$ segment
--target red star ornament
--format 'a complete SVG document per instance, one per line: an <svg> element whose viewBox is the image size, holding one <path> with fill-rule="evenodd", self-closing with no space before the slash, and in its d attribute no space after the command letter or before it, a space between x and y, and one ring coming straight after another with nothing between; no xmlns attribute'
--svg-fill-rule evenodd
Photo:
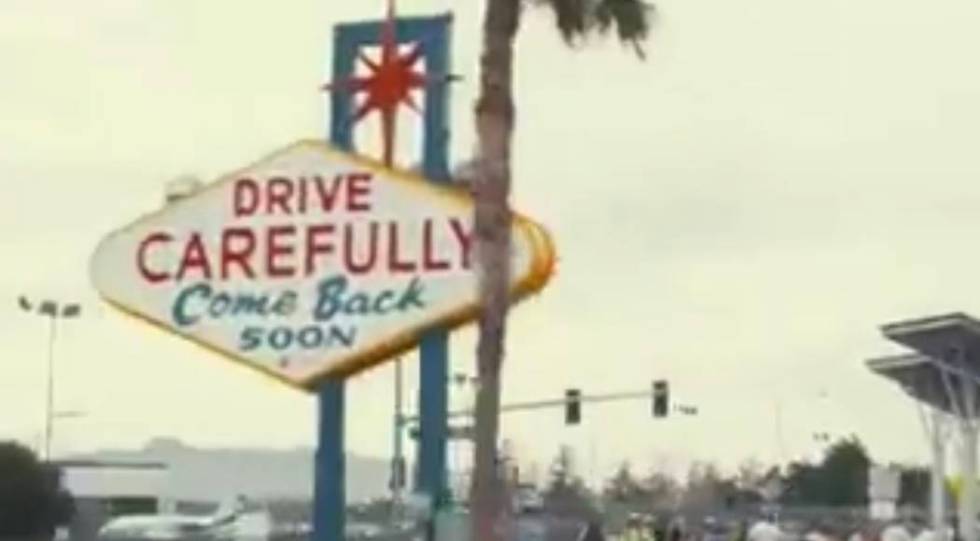
<svg viewBox="0 0 980 541"><path fill-rule="evenodd" d="M414 43L405 55L400 52L396 34L396 22L394 6L394 0L390 0L388 4L387 17L382 26L380 44L380 61L374 61L361 52L358 57L369 69L370 75L352 77L345 80L325 84L322 89L327 91L342 90L356 95L364 93L365 98L353 116L353 122L357 123L376 110L381 116L383 155L383 163L390 167L393 162L394 142L398 109L403 104L419 113L419 108L412 96L412 91L425 87L433 81L415 68L422 56L422 44Z"/></svg>

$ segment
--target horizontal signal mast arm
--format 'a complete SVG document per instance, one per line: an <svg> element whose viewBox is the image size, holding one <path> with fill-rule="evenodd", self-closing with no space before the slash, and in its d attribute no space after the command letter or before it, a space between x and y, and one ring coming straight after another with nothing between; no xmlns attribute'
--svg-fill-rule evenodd
<svg viewBox="0 0 980 541"><path fill-rule="evenodd" d="M587 396L582 395L579 402L586 403L614 402L641 399L648 399L652 396L650 390L622 392ZM562 407L567 403L565 398L521 402L502 405L499 412L503 413ZM474 416L474 410L468 409L448 413L448 418L470 417ZM404 416L403 422L418 422L419 416Z"/></svg>

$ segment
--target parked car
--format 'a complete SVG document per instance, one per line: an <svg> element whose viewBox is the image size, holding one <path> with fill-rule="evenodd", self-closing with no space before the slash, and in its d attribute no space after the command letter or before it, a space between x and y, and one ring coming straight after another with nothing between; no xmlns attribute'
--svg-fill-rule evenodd
<svg viewBox="0 0 980 541"><path fill-rule="evenodd" d="M207 517L193 517L177 515L138 515L119 517L106 524L99 533L98 540L103 541L154 541L158 540L203 541L213 539L208 533L209 525Z"/></svg>
<svg viewBox="0 0 980 541"><path fill-rule="evenodd" d="M534 513L542 511L544 507L544 498L534 485L521 485L516 488L513 500L513 511L519 514L530 513Z"/></svg>

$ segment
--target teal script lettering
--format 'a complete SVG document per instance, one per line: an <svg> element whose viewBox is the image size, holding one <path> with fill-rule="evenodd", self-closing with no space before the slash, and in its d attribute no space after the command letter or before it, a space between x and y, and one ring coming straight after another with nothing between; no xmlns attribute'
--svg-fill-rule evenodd
<svg viewBox="0 0 980 541"><path fill-rule="evenodd" d="M210 285L204 282L185 287L177 296L172 307L172 319L178 326L185 327L195 324L203 317L218 319L225 317L257 316L261 317L278 316L285 317L294 313L298 305L298 296L295 291L285 291L273 294L265 293L256 294L216 290Z"/></svg>
<svg viewBox="0 0 980 541"><path fill-rule="evenodd" d="M343 274L324 279L318 286L318 299L314 308L313 317L316 321L328 321L339 315L358 316L382 315L394 312L402 312L426 307L423 298L424 289L418 277L413 277L401 291L386 289L374 293L362 291L350 291L348 279Z"/></svg>

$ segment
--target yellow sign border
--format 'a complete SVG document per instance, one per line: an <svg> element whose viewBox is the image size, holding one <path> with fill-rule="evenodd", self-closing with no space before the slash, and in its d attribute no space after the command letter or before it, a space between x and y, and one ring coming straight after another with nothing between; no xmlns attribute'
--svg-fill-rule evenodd
<svg viewBox="0 0 980 541"><path fill-rule="evenodd" d="M345 378L382 363L416 346L425 331L439 327L454 329L473 321L479 316L480 307L477 301L438 314L404 330L375 341L369 346L358 349L342 357L330 367L311 372L301 380L295 380L255 363L244 356L207 342L188 333L181 332L170 325L114 300L99 289L99 296L108 304L123 313L143 322L185 339L232 361L292 387L307 391L314 391L318 383L331 378ZM474 203L472 197L461 189L438 185L412 173L387 168L380 162L338 150L321 141L305 139L294 143L244 167L222 176L202 189L197 195L222 186L239 178L242 173L294 150L307 147L331 158L348 162L397 181L407 183L433 197L439 197L472 209ZM512 214L514 232L526 235L532 247L530 271L510 286L510 297L514 303L542 289L553 274L556 260L554 246L550 236L544 227L517 213ZM106 235L98 246L115 235L152 219L163 213L166 208L146 214L129 224ZM181 205L181 200L170 205Z"/></svg>

